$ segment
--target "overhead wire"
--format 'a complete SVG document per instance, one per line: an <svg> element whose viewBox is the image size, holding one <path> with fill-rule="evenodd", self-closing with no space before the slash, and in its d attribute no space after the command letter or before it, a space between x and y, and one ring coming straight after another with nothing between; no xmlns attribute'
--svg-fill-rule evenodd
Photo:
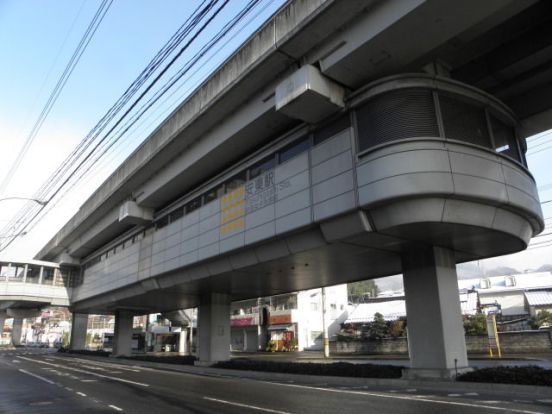
<svg viewBox="0 0 552 414"><path fill-rule="evenodd" d="M92 19L63 72L51 93L38 118L35 122L22 147L16 157L8 172L0 184L0 196L5 191L19 167L34 140L38 134L47 117L51 111L58 98L89 44L112 4L113 0L103 0Z"/></svg>
<svg viewBox="0 0 552 414"><path fill-rule="evenodd" d="M147 116L139 125L135 125L139 119L132 119L132 124L127 123L117 131L119 138L109 146L111 147L103 148L102 152L97 158L101 158L104 163L106 159L105 153L114 145L120 142L119 139L124 137L123 142L129 139L132 135L128 134L129 127L136 126L131 133L136 132L136 129L142 125L151 116ZM237 15L214 37L210 41L213 45L221 39L221 34L225 34L245 17L259 1L252 1L248 8L247 6ZM223 44L209 56L215 55L249 24L274 1L271 0L255 14ZM83 181L93 170L88 167L73 184L64 191L62 197L75 186ZM182 97L180 97L154 119L154 122L172 108L176 104L181 102ZM195 75L199 70L203 69L203 65L196 68L189 76L185 78L185 82ZM162 103L163 104L167 102L169 98L173 96L186 83L183 83L180 87L171 93ZM198 57L202 57L204 54L199 52L187 62L190 62ZM37 225L36 221L28 231L30 231ZM42 215L44 215L54 207L52 206ZM202 48L203 52L207 45ZM151 103L151 98L148 102ZM192 88L190 87L187 92Z"/></svg>
<svg viewBox="0 0 552 414"><path fill-rule="evenodd" d="M146 104L142 105L138 114L134 114L124 125L123 131L102 151L101 155L91 158L91 156L105 141L108 136L121 124L122 120L128 116L133 108L140 102L153 86L191 43L208 25L229 1L227 0L207 19L207 21L186 44L176 56L172 58L168 65L156 77L152 83L141 94L110 129L100 142L95 145L70 176L65 179L54 193L50 195L48 200L52 200L71 179L79 168L83 168L87 160L94 159L80 174L80 178L84 177L98 161L119 139L126 134L133 125L169 90L189 71L198 60L202 57L221 39L255 7L262 0L253 0L239 13L229 22L206 45L204 45L196 55L185 64L183 68L170 78L168 82L150 98ZM41 212L34 214L30 208L27 212L31 216L24 227L21 231L25 231L25 229ZM80 181L78 179L73 182L73 186ZM217 2L210 2L211 8ZM129 87L127 91L137 90ZM7 247L5 244L0 251ZM150 69L147 73L153 73Z"/></svg>
<svg viewBox="0 0 552 414"><path fill-rule="evenodd" d="M85 161L90 156L90 152L86 153L93 141L132 97L142 84L153 74L164 58L170 54L178 45L175 40L182 41L199 23L220 0L204 0L179 29L176 36L171 37L164 47L155 57L123 95L100 120L92 130L73 151L36 193L34 198L44 200L49 203L57 193L55 189L67 182L75 173L75 164L79 158L85 157ZM13 229L16 223L24 222L36 218L44 206L37 211L35 203L27 203L20 211L19 216L6 226L2 233L7 229ZM1 247L0 251L4 250L13 240L12 239ZM23 228L15 237L24 230Z"/></svg>

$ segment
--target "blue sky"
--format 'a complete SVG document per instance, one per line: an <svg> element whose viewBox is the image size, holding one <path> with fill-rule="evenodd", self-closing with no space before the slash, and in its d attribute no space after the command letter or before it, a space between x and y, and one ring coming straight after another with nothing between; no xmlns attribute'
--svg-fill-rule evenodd
<svg viewBox="0 0 552 414"><path fill-rule="evenodd" d="M2 196L32 196L45 180L85 136L201 2L191 0L115 0L66 85L9 187ZM0 177L5 176L87 27L100 4L100 0L0 0L0 49L3 53L0 74ZM217 52L205 58L200 70L179 84L177 92L142 121L115 147L113 153L101 164L102 168L72 192L31 232L19 240L5 253L12 257L29 257L35 254L77 210L84 200L169 113L213 70L225 59L257 28L283 4L284 0L263 0L235 31L213 50ZM192 46L173 68L179 68L200 45L249 2L245 0L232 0L199 38L196 47ZM0 207L0 229L22 206L21 201L4 201ZM169 70L167 77L175 71Z"/></svg>
<svg viewBox="0 0 552 414"><path fill-rule="evenodd" d="M71 77L9 188L5 191L4 196L31 196L57 166L94 125L184 21L199 2L189 0L115 0ZM100 4L100 0L0 0L0 49L3 53L0 74L0 177L4 176L14 159L88 24ZM87 179L81 187L70 194L30 233L13 245L9 256L27 258L34 255L77 210L84 200L175 106L188 93L282 4L283 0L264 0L258 14L249 25L218 53L205 62L205 67L189 80L166 104L161 106L118 146L111 156L104 161L102 169ZM521 269L538 267L541 263L552 262L552 245L541 248L532 248L523 253L489 260L486 266L507 265ZM539 187L545 188L541 193L541 201L552 200L552 169L550 165L552 148L528 156L529 164ZM231 0L228 8L213 24L219 27L246 4L247 0ZM0 228L21 206L21 202L12 201L0 205ZM552 134L546 138L529 139L529 148L547 141L551 143L536 148L541 149L552 146ZM552 203L543 204L544 217L552 217ZM534 240L540 242L552 239L544 236Z"/></svg>

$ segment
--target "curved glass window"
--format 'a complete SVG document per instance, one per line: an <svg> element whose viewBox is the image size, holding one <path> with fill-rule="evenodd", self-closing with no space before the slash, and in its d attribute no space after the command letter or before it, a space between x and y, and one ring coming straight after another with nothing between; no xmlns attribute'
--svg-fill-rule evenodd
<svg viewBox="0 0 552 414"><path fill-rule="evenodd" d="M491 148L491 143L484 108L477 106L473 103L462 100L456 96L450 96L446 94L439 94L439 99L443 121L445 137L483 146L487 148Z"/></svg>
<svg viewBox="0 0 552 414"><path fill-rule="evenodd" d="M515 129L511 120L494 109L485 107L479 101L461 95L448 92L438 92L440 115L439 122L436 113L436 107L433 97L434 92L429 88L406 88L391 90L373 97L356 109L359 146L360 152L378 145L408 138L425 137L445 138L469 143L490 149L525 164L515 133Z"/></svg>

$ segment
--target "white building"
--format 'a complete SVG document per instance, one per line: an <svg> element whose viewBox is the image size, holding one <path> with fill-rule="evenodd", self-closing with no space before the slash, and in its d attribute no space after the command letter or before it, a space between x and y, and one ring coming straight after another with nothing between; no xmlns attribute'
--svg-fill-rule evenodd
<svg viewBox="0 0 552 414"><path fill-rule="evenodd" d="M502 316L518 316L533 315L535 311L535 307L546 306L546 300L542 303L541 298L548 295L545 293L552 290L552 274L549 272L538 272L503 276L497 276L479 279L467 279L458 281L460 289L472 290L478 293L480 304L482 308L500 305Z"/></svg>
<svg viewBox="0 0 552 414"><path fill-rule="evenodd" d="M236 302L232 304L231 327L231 344L232 350L253 352L257 350L265 350L267 345L270 341L273 350L319 350L323 348L322 289L318 288L304 291L258 299ZM340 329L340 324L347 319L347 284L326 287L326 312L329 337L336 335Z"/></svg>

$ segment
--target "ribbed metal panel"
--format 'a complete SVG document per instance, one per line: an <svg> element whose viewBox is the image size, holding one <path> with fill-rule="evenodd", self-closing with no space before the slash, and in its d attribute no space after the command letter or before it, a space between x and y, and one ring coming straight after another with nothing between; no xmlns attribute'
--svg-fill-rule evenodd
<svg viewBox="0 0 552 414"><path fill-rule="evenodd" d="M377 145L401 139L417 137L439 137L438 128L433 99L431 91L418 88L412 88L392 91L374 98L357 110L357 119L360 151Z"/></svg>
<svg viewBox="0 0 552 414"><path fill-rule="evenodd" d="M474 103L468 102L463 100L459 97L445 94L440 94L439 99L446 138L458 140L482 146L491 149L491 145L484 108L478 106Z"/></svg>

